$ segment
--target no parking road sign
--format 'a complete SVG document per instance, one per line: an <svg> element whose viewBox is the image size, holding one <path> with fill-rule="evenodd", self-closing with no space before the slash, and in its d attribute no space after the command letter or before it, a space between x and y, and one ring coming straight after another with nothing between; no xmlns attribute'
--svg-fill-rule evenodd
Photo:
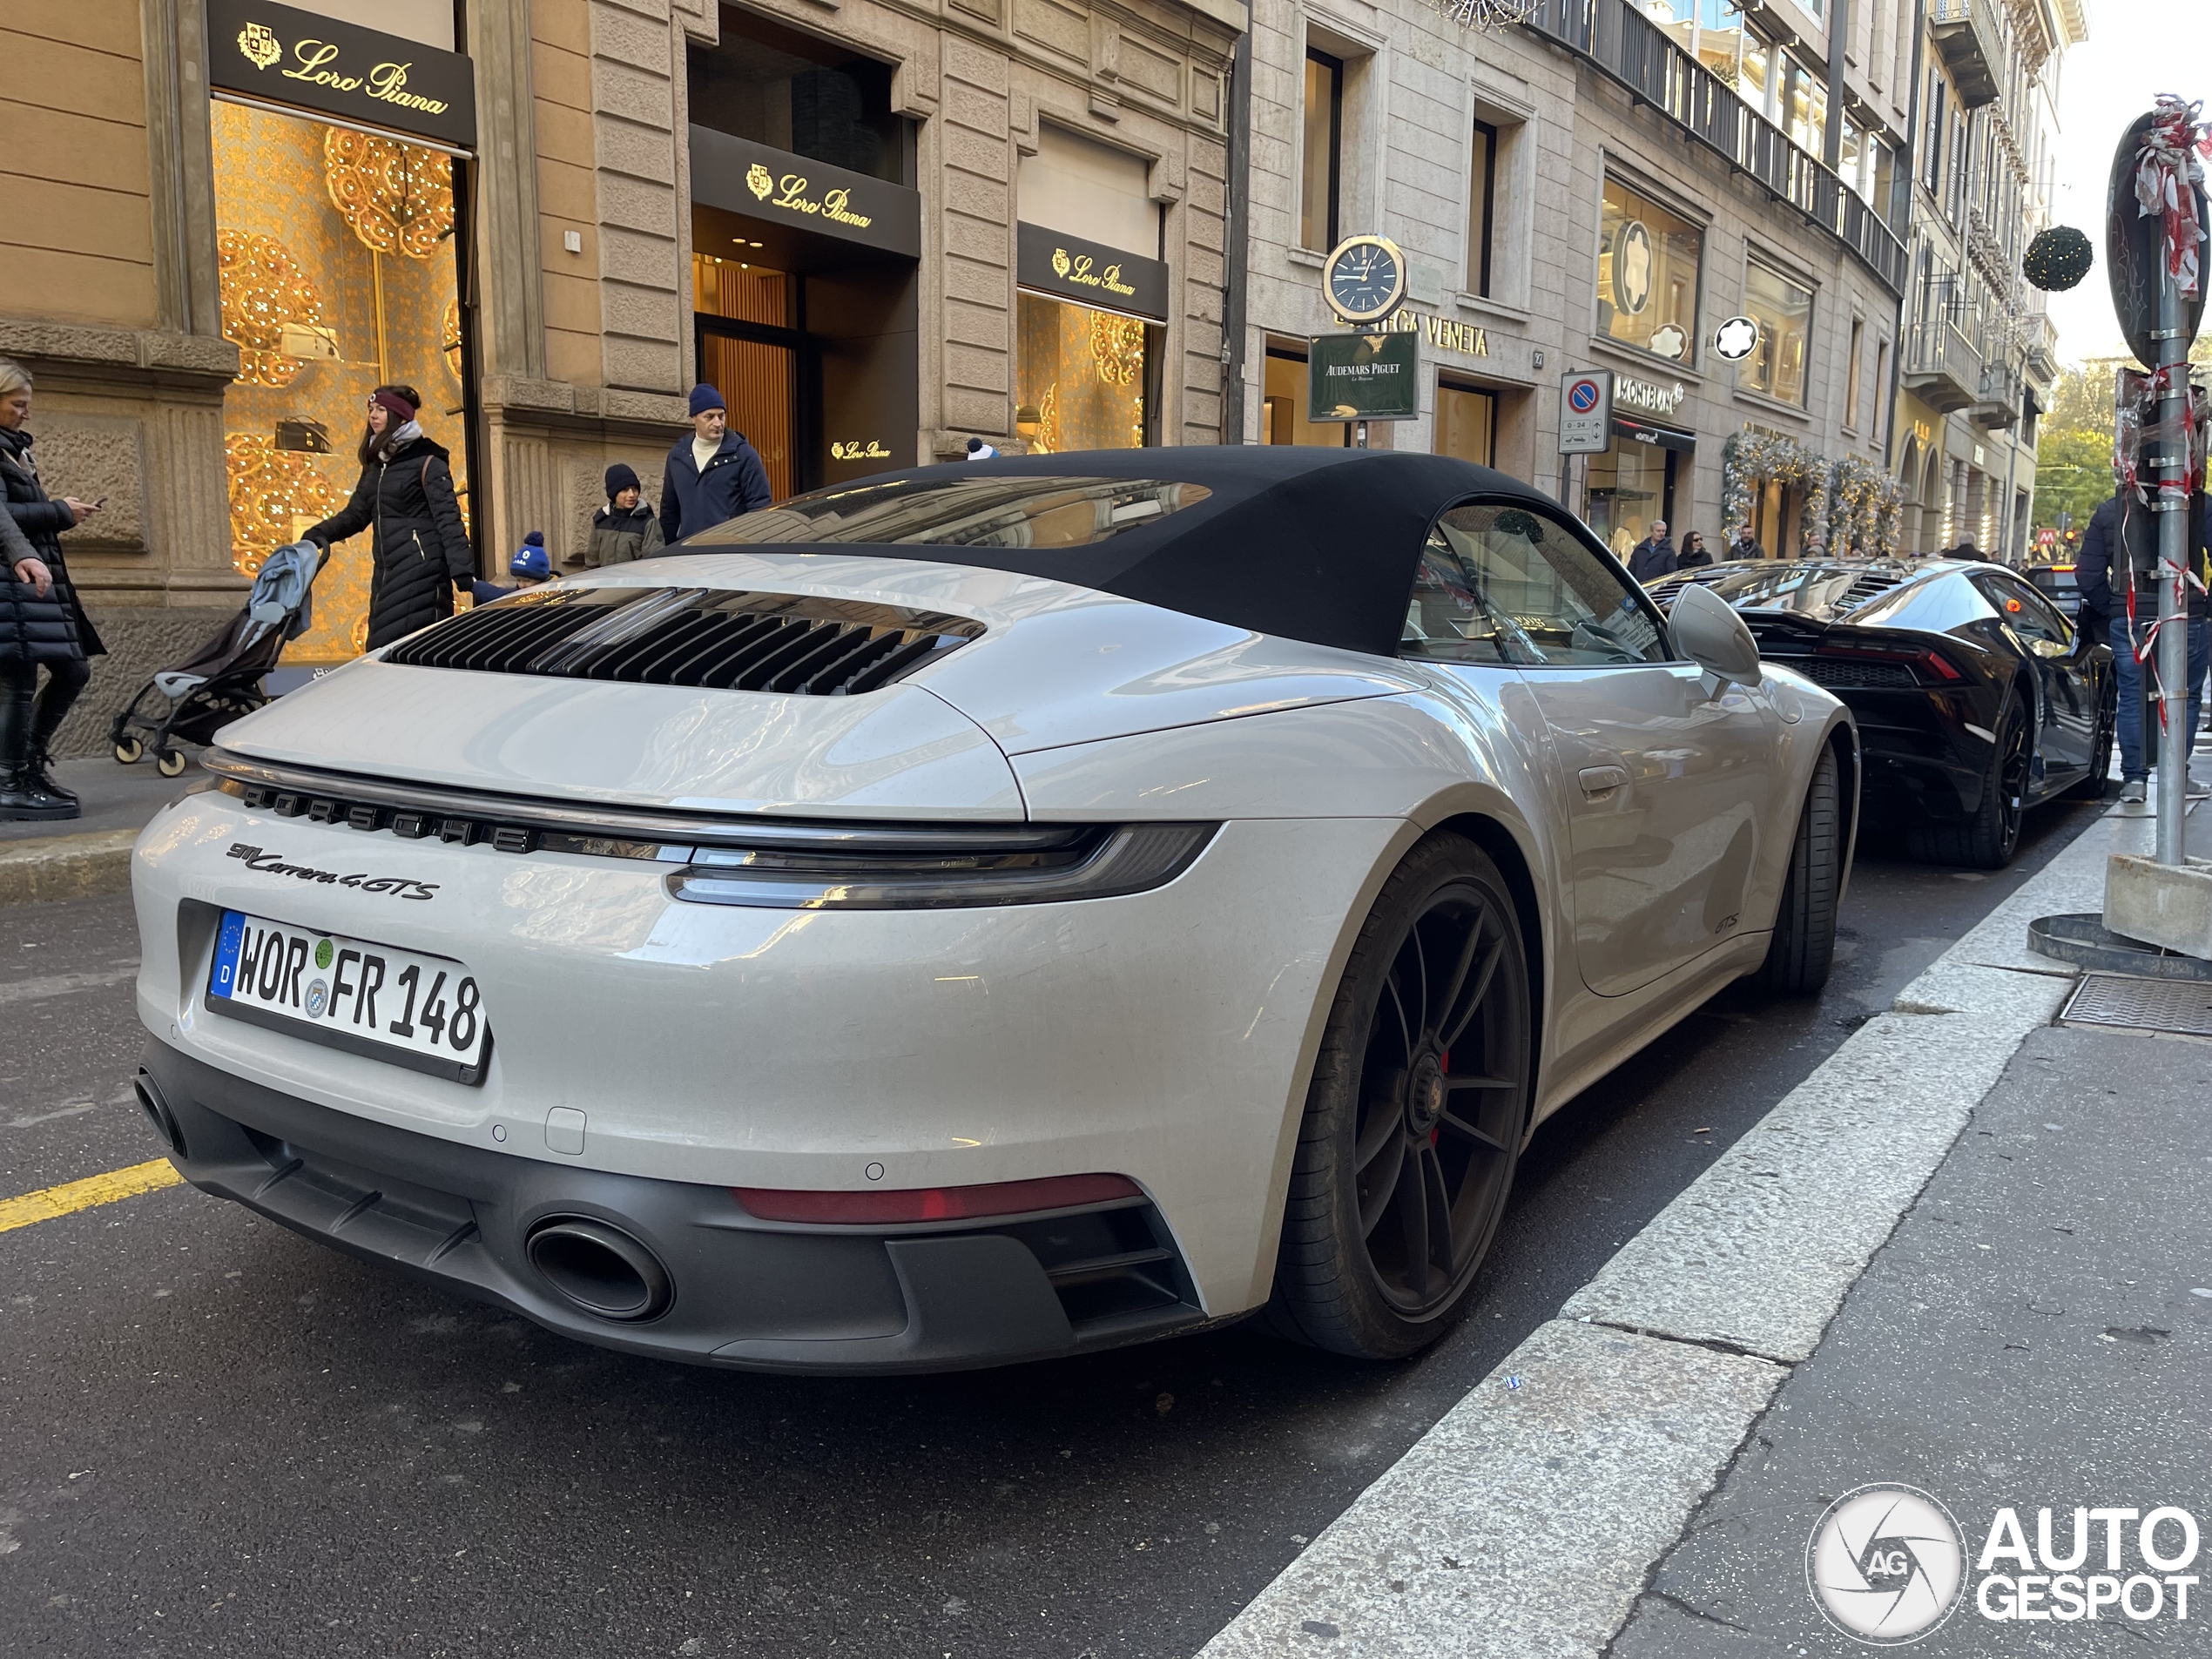
<svg viewBox="0 0 2212 1659"><path fill-rule="evenodd" d="M1559 450L1563 455L1604 453L1610 448L1614 377L1610 370L1574 371L1562 376L1559 421Z"/></svg>

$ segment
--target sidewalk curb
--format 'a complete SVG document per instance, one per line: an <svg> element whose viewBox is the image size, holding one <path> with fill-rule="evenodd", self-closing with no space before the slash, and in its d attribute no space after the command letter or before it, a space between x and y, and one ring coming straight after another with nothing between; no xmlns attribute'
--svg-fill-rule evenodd
<svg viewBox="0 0 2212 1659"><path fill-rule="evenodd" d="M53 901L124 892L129 887L132 850L142 831L126 829L0 842L0 905Z"/></svg>
<svg viewBox="0 0 2212 1659"><path fill-rule="evenodd" d="M1652 1570L1723 1473L1793 1365L1810 1355L1837 1310L2032 1031L2050 1022L2074 982L2069 969L2024 949L2028 918L2100 904L2106 856L2129 834L2107 819L2089 828L1908 985L1888 1012L1867 1022L1670 1204L1324 1532L1203 1649L1199 1659L1270 1659L1292 1655L1367 1659L1447 1654L1474 1659L1594 1659L1621 1629Z"/></svg>

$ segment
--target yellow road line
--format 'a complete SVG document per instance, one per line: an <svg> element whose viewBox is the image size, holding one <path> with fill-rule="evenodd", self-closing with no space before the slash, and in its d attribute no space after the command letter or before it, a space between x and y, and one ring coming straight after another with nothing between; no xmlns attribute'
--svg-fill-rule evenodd
<svg viewBox="0 0 2212 1659"><path fill-rule="evenodd" d="M180 1184L183 1179L166 1159L156 1160L0 1200L0 1233L71 1213Z"/></svg>

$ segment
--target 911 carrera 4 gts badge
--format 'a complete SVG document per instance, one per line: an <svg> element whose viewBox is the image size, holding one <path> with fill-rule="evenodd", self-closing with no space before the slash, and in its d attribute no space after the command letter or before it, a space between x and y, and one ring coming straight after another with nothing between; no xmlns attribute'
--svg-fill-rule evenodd
<svg viewBox="0 0 2212 1659"><path fill-rule="evenodd" d="M250 870L308 881L356 888L363 892L384 894L411 900L428 900L433 897L440 884L422 882L413 879L356 873L343 873L284 862L280 856L248 844L233 843L226 856L244 861Z"/></svg>

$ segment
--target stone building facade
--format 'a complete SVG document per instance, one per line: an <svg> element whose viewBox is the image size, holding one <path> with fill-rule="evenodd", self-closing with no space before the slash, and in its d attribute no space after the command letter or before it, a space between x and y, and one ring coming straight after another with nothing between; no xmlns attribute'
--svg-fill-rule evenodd
<svg viewBox="0 0 2212 1659"><path fill-rule="evenodd" d="M664 454L686 426L685 393L705 371L725 379L734 425L760 443L782 493L963 452L970 435L1012 448L1220 441L1230 61L1247 18L1243 0L25 0L3 22L18 117L1 229L0 347L36 374L37 453L54 486L109 505L69 537L72 566L115 650L68 738L91 749L106 711L158 663L182 656L239 604L258 558L341 502L354 482L362 398L381 379L415 385L428 431L451 448L482 568L498 571L527 529L542 529L557 560L579 551L610 462L631 462L657 497ZM354 651L367 589L367 537L343 545L318 587L318 624L287 660L337 661Z"/></svg>
<svg viewBox="0 0 2212 1659"><path fill-rule="evenodd" d="M1719 0L1543 0L1529 24L1470 33L1416 0L1275 0L1257 9L1252 37L1248 288L1235 344L1241 434L1247 442L1347 442L1348 430L1305 421L1304 342L1334 327L1318 281L1326 246L1353 231L1386 233L1410 255L1412 325L1420 330L1424 381L1419 419L1370 428L1367 441L1483 460L1562 496L1622 550L1656 518L1702 531L1712 550L1744 517L1770 554L1813 544L1830 532L1815 491L1797 475L1747 476L1723 500L1730 439L1752 461L1777 453L1885 468L1905 261L1899 177L1911 131L1914 38L1892 6L1780 0L1741 10ZM1616 374L1613 451L1564 466L1556 444L1561 373L1593 368ZM1714 346L1719 324L1741 314L1761 321L1758 348L1742 362L1726 361Z"/></svg>
<svg viewBox="0 0 2212 1659"><path fill-rule="evenodd" d="M2050 225L2058 78L2064 51L2087 35L2081 0L1926 0L1916 150L1912 174L1912 264L1906 297L1906 356L1897 415L1901 435L1897 469L1905 491L1908 545L1930 553L1971 538L1980 550L2016 563L2027 558L2036 470L2036 419L2059 374L2055 336L2043 295L2024 282L2021 262L2033 234Z"/></svg>

